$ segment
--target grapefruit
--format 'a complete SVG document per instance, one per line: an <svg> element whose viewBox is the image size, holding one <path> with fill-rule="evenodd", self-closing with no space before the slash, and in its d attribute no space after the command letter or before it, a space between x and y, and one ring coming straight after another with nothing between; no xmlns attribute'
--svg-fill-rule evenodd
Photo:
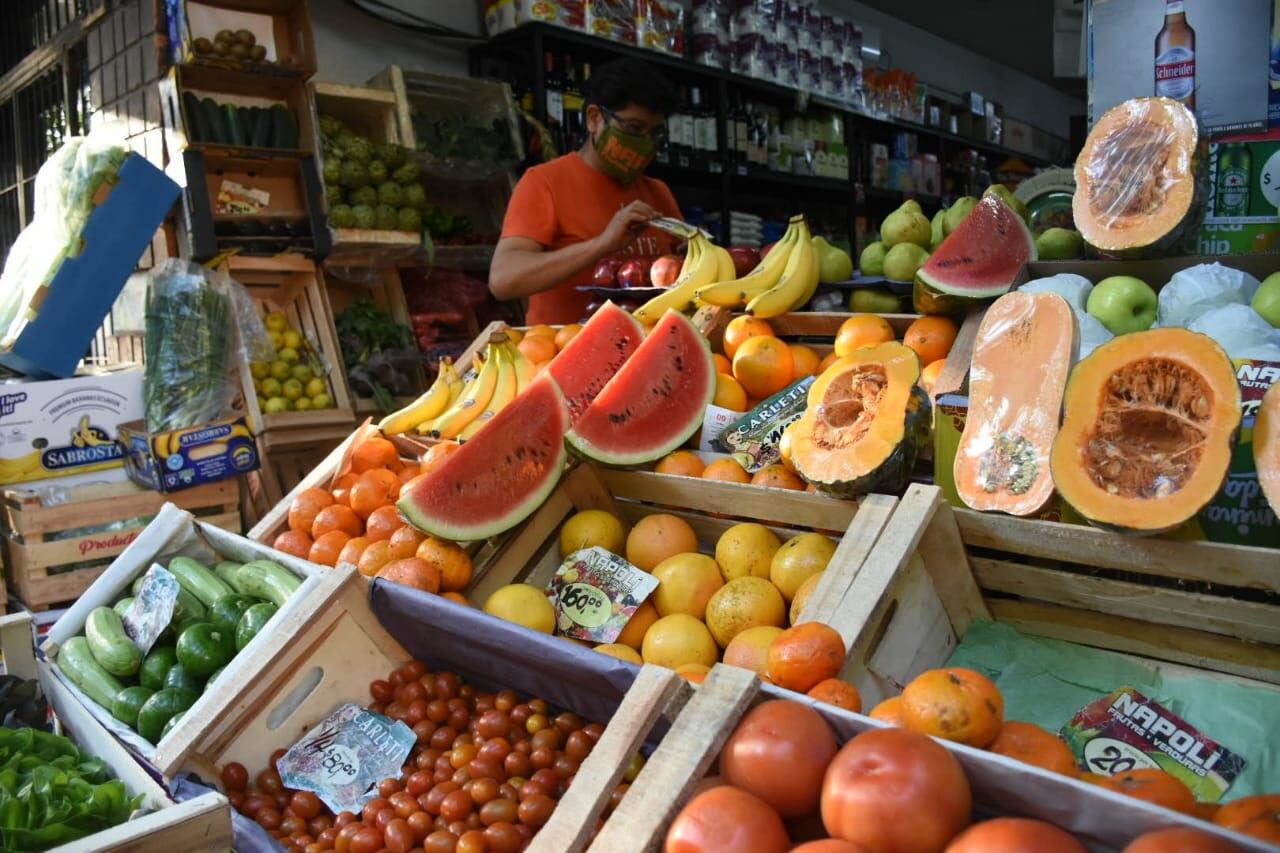
<svg viewBox="0 0 1280 853"><path fill-rule="evenodd" d="M731 580L717 591L708 602L706 614L707 625L719 646L726 647L740 633L752 627L765 626L783 627L786 623L786 606L781 593L771 582L762 578L748 576Z"/></svg>

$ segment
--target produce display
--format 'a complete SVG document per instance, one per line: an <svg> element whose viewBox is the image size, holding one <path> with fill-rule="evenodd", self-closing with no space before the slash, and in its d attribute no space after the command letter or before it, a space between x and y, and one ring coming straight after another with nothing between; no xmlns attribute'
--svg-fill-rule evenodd
<svg viewBox="0 0 1280 853"><path fill-rule="evenodd" d="M321 114L319 118L322 170L330 224L335 228L350 228L423 232L423 216L428 207L418 165L412 158L412 152L393 142L377 143L354 133L335 117Z"/></svg>
<svg viewBox="0 0 1280 853"><path fill-rule="evenodd" d="M96 607L86 618L84 633L63 643L55 658L61 671L85 695L153 745L159 743L233 658L264 628L301 585L301 579L277 563L261 559L242 564L224 561L211 568L181 555L168 561L167 569L179 585L170 621L145 655L126 630L123 621L133 610L136 596L142 595L148 574L139 574L129 596L122 597L111 606Z"/></svg>
<svg viewBox="0 0 1280 853"><path fill-rule="evenodd" d="M394 408L394 398L415 394L422 389L422 367L412 328L395 321L390 313L378 307L370 297L362 296L334 318L335 326L349 383L357 396L374 398L385 411Z"/></svg>
<svg viewBox="0 0 1280 853"><path fill-rule="evenodd" d="M49 729L48 704L36 679L26 679L10 674L1 674L0 679L0 726L11 729L30 728L45 730Z"/></svg>
<svg viewBox="0 0 1280 853"><path fill-rule="evenodd" d="M256 35L251 31L246 29L231 30L226 28L216 31L211 41L207 36L195 37L192 42L192 48L198 56L230 58L254 63L275 64L267 59L267 47L257 43Z"/></svg>
<svg viewBox="0 0 1280 853"><path fill-rule="evenodd" d="M335 404L326 376L327 367L310 341L300 332L290 325L284 313L279 311L268 311L263 316L271 346L270 358L251 362L250 369L260 411L268 414L333 408Z"/></svg>
<svg viewBox="0 0 1280 853"><path fill-rule="evenodd" d="M189 142L208 143L231 146L276 149L296 149L299 145L299 129L297 119L292 110L281 104L264 107L220 103L208 96L201 98L189 91L182 94L183 110L186 117L186 131Z"/></svg>

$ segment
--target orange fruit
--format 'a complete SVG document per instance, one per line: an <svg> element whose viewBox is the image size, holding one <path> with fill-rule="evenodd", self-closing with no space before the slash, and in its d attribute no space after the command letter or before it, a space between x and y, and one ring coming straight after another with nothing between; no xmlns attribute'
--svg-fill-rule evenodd
<svg viewBox="0 0 1280 853"><path fill-rule="evenodd" d="M394 468L398 469L400 465L399 454L394 444L390 441L379 436L368 437L354 448L351 454L352 471L358 474L378 468L387 469Z"/></svg>
<svg viewBox="0 0 1280 853"><path fill-rule="evenodd" d="M402 466L397 475L402 485L420 476L420 472L418 466L410 464Z"/></svg>
<svg viewBox="0 0 1280 853"><path fill-rule="evenodd" d="M821 359L815 351L808 346L800 344L790 344L789 347L791 351L793 363L793 379L798 379L807 376L815 375L818 371Z"/></svg>
<svg viewBox="0 0 1280 853"><path fill-rule="evenodd" d="M349 497L351 509L361 518L366 519L378 508L393 504L398 496L401 484L398 477L385 469L376 469L365 472L351 488Z"/></svg>
<svg viewBox="0 0 1280 853"><path fill-rule="evenodd" d="M669 454L657 463L655 467L656 472L675 476L700 477L706 465L693 451L681 450Z"/></svg>
<svg viewBox="0 0 1280 853"><path fill-rule="evenodd" d="M927 365L946 357L953 345L959 330L955 322L946 316L931 316L925 315L913 321L904 334L902 340L903 344L916 352L922 365Z"/></svg>
<svg viewBox="0 0 1280 853"><path fill-rule="evenodd" d="M332 567L336 565L343 548L351 538L344 530L331 530L314 540L309 551L308 558L311 562Z"/></svg>
<svg viewBox="0 0 1280 853"><path fill-rule="evenodd" d="M541 363L546 362L553 358L558 352L553 335L532 334L532 330L518 345L518 349L526 358L535 363Z"/></svg>
<svg viewBox="0 0 1280 853"><path fill-rule="evenodd" d="M525 337L525 333L518 329L507 327L504 331L511 343L518 345L523 339Z"/></svg>
<svg viewBox="0 0 1280 853"><path fill-rule="evenodd" d="M687 663L675 668L675 673L691 683L700 684L703 682L710 671L709 667L703 664L695 663Z"/></svg>
<svg viewBox="0 0 1280 853"><path fill-rule="evenodd" d="M357 536L347 540L338 556L335 565L342 564L358 565L359 560L365 549L370 544L368 539L362 536Z"/></svg>
<svg viewBox="0 0 1280 853"><path fill-rule="evenodd" d="M754 337L763 336L774 337L773 329L767 321L747 315L741 315L730 320L725 329L723 336L723 350L728 359L733 360L739 348L746 340Z"/></svg>
<svg viewBox="0 0 1280 853"><path fill-rule="evenodd" d="M547 324L537 324L527 329L524 334L525 339L532 336L544 336L554 340L556 330L551 326Z"/></svg>
<svg viewBox="0 0 1280 853"><path fill-rule="evenodd" d="M784 688L804 693L812 689L820 682L837 677L845 662L846 652L844 640L835 629L821 622L807 622L787 629L776 637L769 648L765 675L768 680Z"/></svg>
<svg viewBox="0 0 1280 853"><path fill-rule="evenodd" d="M857 713L861 713L862 707L861 695L854 686L837 678L829 678L820 682L807 692L808 696L819 701Z"/></svg>
<svg viewBox="0 0 1280 853"><path fill-rule="evenodd" d="M713 360L716 373L731 374L731 362L725 355L718 353L714 353Z"/></svg>
<svg viewBox="0 0 1280 853"><path fill-rule="evenodd" d="M1219 837L1197 829L1179 827L1152 831L1143 834L1132 841L1123 849L1122 853L1239 853L1239 848L1231 842Z"/></svg>
<svg viewBox="0 0 1280 853"><path fill-rule="evenodd" d="M357 570L366 577L375 577L383 566L391 562L390 545L388 539L375 542L371 542L366 546L357 563Z"/></svg>
<svg viewBox="0 0 1280 853"><path fill-rule="evenodd" d="M783 389L792 381L794 368L791 351L787 344L778 339L770 337L755 337L743 342L738 348L733 358L733 375L750 397L763 399Z"/></svg>
<svg viewBox="0 0 1280 853"><path fill-rule="evenodd" d="M555 333L553 340L558 350L562 350L583 328L580 324L573 323L563 326L560 330Z"/></svg>
<svg viewBox="0 0 1280 853"><path fill-rule="evenodd" d="M719 653L716 643L706 625L695 617L681 613L676 613L658 619L645 635L640 653L645 662L673 669L692 663L700 664L709 668L717 662Z"/></svg>
<svg viewBox="0 0 1280 853"><path fill-rule="evenodd" d="M802 491L805 487L806 483L782 463L775 463L764 467L753 475L750 482L754 485Z"/></svg>
<svg viewBox="0 0 1280 853"><path fill-rule="evenodd" d="M334 500L331 493L323 489L313 487L304 490L297 495L290 504L288 515L288 529L309 533L314 522L316 514L325 507L333 504Z"/></svg>
<svg viewBox="0 0 1280 853"><path fill-rule="evenodd" d="M818 370L819 375L824 372L840 357L836 352L833 351L825 356L823 358L819 365Z"/></svg>
<svg viewBox="0 0 1280 853"><path fill-rule="evenodd" d="M725 649L722 658L723 663L750 670L763 677L767 666L768 651L774 640L784 632L781 627L761 625L744 630L733 638Z"/></svg>
<svg viewBox="0 0 1280 853"><path fill-rule="evenodd" d="M706 466L701 474L701 478L728 482L747 483L751 482L751 477L739 463L732 458L726 457L715 460Z"/></svg>
<svg viewBox="0 0 1280 853"><path fill-rule="evenodd" d="M442 441L431 446L419 460L418 473L426 474L438 467L447 458L462 447L457 441Z"/></svg>
<svg viewBox="0 0 1280 853"><path fill-rule="evenodd" d="M895 726L905 727L906 723L903 714L901 696L894 696L884 700L875 706L869 714L869 716Z"/></svg>
<svg viewBox="0 0 1280 853"><path fill-rule="evenodd" d="M946 359L944 358L929 363L922 369L919 381L920 386L926 391L926 393L932 396L934 386L941 374L946 364Z"/></svg>
<svg viewBox="0 0 1280 853"><path fill-rule="evenodd" d="M658 620L659 616L655 606L649 601L645 601L635 610L615 640L616 643L627 645L639 652L645 634L651 625Z"/></svg>
<svg viewBox="0 0 1280 853"><path fill-rule="evenodd" d="M340 504L334 504L321 510L316 516L311 532L312 538L317 538L333 530L342 530L350 536L360 536L363 532L363 522L351 508Z"/></svg>
<svg viewBox="0 0 1280 853"><path fill-rule="evenodd" d="M1034 724L1018 721L1006 721L995 739L987 747L989 751L1068 776L1075 776L1078 772L1074 755L1065 742L1052 733Z"/></svg>
<svg viewBox="0 0 1280 853"><path fill-rule="evenodd" d="M1280 794L1265 794L1242 797L1220 807L1214 817L1214 823L1225 828L1274 844L1280 844Z"/></svg>
<svg viewBox="0 0 1280 853"><path fill-rule="evenodd" d="M448 592L441 593L441 597L448 599L464 606L470 606L470 603L466 596L457 592L450 591Z"/></svg>
<svg viewBox="0 0 1280 853"><path fill-rule="evenodd" d="M626 539L625 558L634 565L650 573L664 560L675 555L698 551L698 543L696 535L688 523L676 516L667 514L652 514L644 517L633 526Z"/></svg>
<svg viewBox="0 0 1280 853"><path fill-rule="evenodd" d="M984 675L971 669L952 667L925 671L908 683L902 693L903 713L907 728L932 736L981 748L988 746L998 735L1003 725L1003 697L994 683Z"/></svg>
<svg viewBox="0 0 1280 853"><path fill-rule="evenodd" d="M858 349L872 346L882 343L895 340L896 336L892 327L883 317L875 314L855 314L843 322L838 331L834 343L835 353L843 357Z"/></svg>
<svg viewBox="0 0 1280 853"><path fill-rule="evenodd" d="M665 559L651 570L660 583L652 595L652 600L660 615L665 616L674 613L686 613L700 619L704 616L708 600L724 583L720 569L715 560L706 555L694 552L676 554Z"/></svg>
<svg viewBox="0 0 1280 853"><path fill-rule="evenodd" d="M272 544L273 549L307 560L313 543L311 537L301 531L287 530L276 537Z"/></svg>
<svg viewBox="0 0 1280 853"><path fill-rule="evenodd" d="M339 477L333 484L332 489L332 494L333 502L339 504L346 506L350 506L349 499L350 488L359 480L359 475L349 472Z"/></svg>
<svg viewBox="0 0 1280 853"><path fill-rule="evenodd" d="M427 536L423 540L415 552L416 558L431 566L438 572L440 580L440 588L446 591L461 591L471 582L473 568L470 556L459 546L454 543Z"/></svg>
<svg viewBox="0 0 1280 853"><path fill-rule="evenodd" d="M399 496L411 494L418 485L429 478L430 474L417 474L402 484L399 491ZM412 470L407 467L406 470Z"/></svg>
<svg viewBox="0 0 1280 853"><path fill-rule="evenodd" d="M1154 768L1144 768L1129 771L1100 780L1097 784L1108 789L1186 814L1194 814L1196 801L1193 793L1185 784L1165 771ZM1221 809L1215 821L1221 823Z"/></svg>
<svg viewBox="0 0 1280 853"><path fill-rule="evenodd" d="M440 575L435 567L415 557L388 561L378 572L376 576L430 593L437 593L440 588Z"/></svg>
<svg viewBox="0 0 1280 853"><path fill-rule="evenodd" d="M731 579L715 593L707 603L706 624L718 644L723 648L738 634L752 627L763 625L781 627L786 624L786 605L782 595L771 582L763 578L752 576L744 576Z"/></svg>
<svg viewBox="0 0 1280 853"><path fill-rule="evenodd" d="M392 535L402 527L405 523L394 504L377 507L365 521L365 536L372 541L390 539Z"/></svg>
<svg viewBox="0 0 1280 853"><path fill-rule="evenodd" d="M747 412L747 394L742 385L731 375L717 373L716 378L716 388L712 403L716 406L738 412Z"/></svg>
<svg viewBox="0 0 1280 853"><path fill-rule="evenodd" d="M425 536L410 525L405 524L398 528L391 536L389 540L393 559L401 559L414 556Z"/></svg>

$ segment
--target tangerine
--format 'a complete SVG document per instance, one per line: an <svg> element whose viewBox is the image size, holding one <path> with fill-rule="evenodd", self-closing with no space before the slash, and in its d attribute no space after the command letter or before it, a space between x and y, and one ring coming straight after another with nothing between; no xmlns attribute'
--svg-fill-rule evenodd
<svg viewBox="0 0 1280 853"><path fill-rule="evenodd" d="M518 344L518 349L528 360L536 364L546 362L555 357L558 352L553 335L532 334L532 331Z"/></svg>
<svg viewBox="0 0 1280 853"><path fill-rule="evenodd" d="M884 700L875 706L869 714L872 718L880 720L894 726L905 727L906 723L903 713L902 696L894 696Z"/></svg>
<svg viewBox="0 0 1280 853"><path fill-rule="evenodd" d="M759 577L743 576L729 581L712 596L707 605L706 616L707 625L719 646L724 647L738 634L752 627L766 625L781 627L786 624L786 606L781 594L770 581Z"/></svg>
<svg viewBox="0 0 1280 853"><path fill-rule="evenodd" d="M389 540L393 559L401 559L414 556L420 544L426 536L408 524L404 524L393 533Z"/></svg>
<svg viewBox="0 0 1280 853"><path fill-rule="evenodd" d="M703 683L711 668L703 664L695 663L689 663L675 668L676 674L687 681L694 684L699 684Z"/></svg>
<svg viewBox="0 0 1280 853"><path fill-rule="evenodd" d="M545 324L537 324L528 328L524 333L525 338L532 336L544 336L554 340L556 331L552 326Z"/></svg>
<svg viewBox="0 0 1280 853"><path fill-rule="evenodd" d="M335 565L342 565L349 564L354 566L358 565L359 560L365 549L370 544L368 539L362 536L357 536L348 539L339 554Z"/></svg>
<svg viewBox="0 0 1280 853"><path fill-rule="evenodd" d="M984 675L970 669L954 667L926 671L908 683L902 694L904 718L907 728L926 734L980 748L988 746L998 735L1003 724L1004 698L994 683Z"/></svg>
<svg viewBox="0 0 1280 853"><path fill-rule="evenodd" d="M311 532L312 537L317 538L332 530L342 530L350 536L360 536L363 532L363 522L351 508L341 504L335 504L322 509L316 516Z"/></svg>
<svg viewBox="0 0 1280 853"><path fill-rule="evenodd" d="M621 553L626 539L626 529L618 518L605 510L590 509L577 512L563 523L559 536L560 554L565 557L580 550L592 547L599 547L616 554Z"/></svg>
<svg viewBox="0 0 1280 853"><path fill-rule="evenodd" d="M702 478L727 482L750 483L751 477L739 463L732 458L726 457L714 461L706 466L701 475Z"/></svg>
<svg viewBox="0 0 1280 853"><path fill-rule="evenodd" d="M420 476L419 466L406 463L396 474L401 482L402 486Z"/></svg>
<svg viewBox="0 0 1280 853"><path fill-rule="evenodd" d="M755 337L743 342L733 357L733 375L750 397L763 399L785 388L793 379L794 365L791 352L787 344L774 337Z"/></svg>
<svg viewBox="0 0 1280 853"><path fill-rule="evenodd" d="M1280 844L1280 794L1263 794L1244 797L1223 805L1214 816L1214 823L1231 830L1275 844Z"/></svg>
<svg viewBox="0 0 1280 853"><path fill-rule="evenodd" d="M848 355L861 348L873 346L897 339L892 326L881 316L874 314L855 314L843 322L838 331L834 343L834 353L841 357Z"/></svg>
<svg viewBox="0 0 1280 853"><path fill-rule="evenodd" d="M1188 814L1194 814L1196 804L1194 795L1184 783L1165 771L1155 768L1140 768L1105 778L1097 783L1102 787L1176 811ZM1280 796L1275 811L1280 812Z"/></svg>
<svg viewBox="0 0 1280 853"><path fill-rule="evenodd" d="M775 639L783 633L783 629L775 626L757 626L743 631L734 637L725 649L722 658L723 663L750 670L763 677L767 668L768 651Z"/></svg>
<svg viewBox="0 0 1280 853"><path fill-rule="evenodd" d="M739 348L747 340L759 336L774 337L774 332L768 321L747 315L741 315L730 320L725 329L723 336L723 345L724 353L729 360L733 360Z"/></svg>
<svg viewBox="0 0 1280 853"><path fill-rule="evenodd" d="M677 516L660 513L646 516L636 523L626 538L625 557L632 564L646 571L652 572L667 557L698 551L698 543L696 535L689 524Z"/></svg>
<svg viewBox="0 0 1280 853"><path fill-rule="evenodd" d="M846 648L841 635L830 626L819 622L807 622L787 629L777 636L768 650L766 676L768 680L786 689L806 693L822 681L837 677L845 662Z"/></svg>
<svg viewBox="0 0 1280 853"><path fill-rule="evenodd" d="M807 376L816 375L822 358L810 347L800 344L790 344L789 347L791 351L793 363L793 378L797 379Z"/></svg>
<svg viewBox="0 0 1280 853"><path fill-rule="evenodd" d="M400 463L398 450L392 442L379 436L371 436L360 442L351 453L351 463L352 471L358 474L375 469L399 469Z"/></svg>
<svg viewBox="0 0 1280 853"><path fill-rule="evenodd" d="M805 482L783 464L775 463L766 466L755 473L750 481L752 485L801 491L805 489Z"/></svg>
<svg viewBox="0 0 1280 853"><path fill-rule="evenodd" d="M377 577L430 593L437 593L440 588L440 574L434 567L414 557L388 561L377 573Z"/></svg>
<svg viewBox="0 0 1280 853"><path fill-rule="evenodd" d="M928 363L922 370L919 379L919 385L924 389L926 393L932 396L934 387L947 363L945 358Z"/></svg>
<svg viewBox="0 0 1280 853"><path fill-rule="evenodd" d="M1075 776L1077 772L1076 762L1072 752L1065 742L1050 732L1034 724L1020 721L1006 721L995 739L987 747L989 751L1068 776Z"/></svg>
<svg viewBox="0 0 1280 853"><path fill-rule="evenodd" d="M307 560L313 543L312 538L302 531L287 530L276 537L272 544L273 549Z"/></svg>
<svg viewBox="0 0 1280 853"><path fill-rule="evenodd" d="M747 412L747 394L742 385L732 375L717 373L716 378L716 390L711 404L715 406L737 412Z"/></svg>
<svg viewBox="0 0 1280 853"><path fill-rule="evenodd" d="M990 853L995 850L1004 853L1086 853L1086 847L1071 835L1053 824L1026 818L1002 817L976 823L955 837L946 848L951 853Z"/></svg>
<svg viewBox="0 0 1280 853"><path fill-rule="evenodd" d="M416 557L436 569L440 578L440 589L447 591L461 591L470 583L473 571L471 558L461 547L454 543L427 536L423 540L415 552Z"/></svg>
<svg viewBox="0 0 1280 853"><path fill-rule="evenodd" d="M335 480L332 486L332 492L333 502L339 504L350 507L349 496L350 489L358 480L360 475L350 472L342 475Z"/></svg>
<svg viewBox="0 0 1280 853"><path fill-rule="evenodd" d="M316 515L321 509L334 503L333 495L324 489L313 487L304 490L296 495L290 504L288 514L288 529L310 533Z"/></svg>
<svg viewBox="0 0 1280 853"><path fill-rule="evenodd" d="M439 467L448 457L461 448L461 444L455 441L440 441L429 448L419 461L418 474L426 474Z"/></svg>
<svg viewBox="0 0 1280 853"><path fill-rule="evenodd" d="M945 359L953 345L959 330L955 322L948 317L925 315L913 321L904 334L902 341L904 345L916 352L922 365L927 365L939 360Z"/></svg>
<svg viewBox="0 0 1280 853"><path fill-rule="evenodd" d="M836 678L831 678L822 680L807 692L808 697L859 714L863 708L860 694L854 685Z"/></svg>
<svg viewBox="0 0 1280 853"><path fill-rule="evenodd" d="M314 540L308 554L308 558L311 562L332 567L336 566L342 550L351 538L344 530L331 530Z"/></svg>
<svg viewBox="0 0 1280 853"><path fill-rule="evenodd" d="M818 371L818 375L820 375L824 372L836 361L841 357L835 352L833 351L825 356L823 358L819 365Z"/></svg>
<svg viewBox="0 0 1280 853"><path fill-rule="evenodd" d="M365 520L365 536L372 541L388 539L404 525L404 521L399 514L398 510L393 503L376 508Z"/></svg>
<svg viewBox="0 0 1280 853"><path fill-rule="evenodd" d="M705 468L705 464L701 458L691 451L687 450L679 450L669 454L657 463L655 467L656 472L675 476L700 477Z"/></svg>
<svg viewBox="0 0 1280 853"><path fill-rule="evenodd" d="M730 360L724 355L716 352L712 357L715 370L717 373L730 374L732 369Z"/></svg>
<svg viewBox="0 0 1280 853"><path fill-rule="evenodd" d="M357 569L363 575L370 578L376 576L383 566L391 562L390 545L386 539L375 542L371 542L366 546L361 554L357 563Z"/></svg>
<svg viewBox="0 0 1280 853"><path fill-rule="evenodd" d="M470 601L462 593L450 591L450 592L441 593L441 597L448 599L464 606L470 607Z"/></svg>
<svg viewBox="0 0 1280 853"><path fill-rule="evenodd" d="M351 488L349 496L351 510L362 519L368 519L377 508L393 504L398 496L401 484L397 476L384 469L375 469L363 473Z"/></svg>
<svg viewBox="0 0 1280 853"><path fill-rule="evenodd" d="M555 333L553 340L558 350L563 350L566 345L581 331L582 326L576 323L572 323L562 327L560 330Z"/></svg>
<svg viewBox="0 0 1280 853"><path fill-rule="evenodd" d="M632 615L616 638L614 642L629 646L635 650L639 651L642 645L643 639L648 629L660 618L656 608L650 601L645 601L634 611Z"/></svg>

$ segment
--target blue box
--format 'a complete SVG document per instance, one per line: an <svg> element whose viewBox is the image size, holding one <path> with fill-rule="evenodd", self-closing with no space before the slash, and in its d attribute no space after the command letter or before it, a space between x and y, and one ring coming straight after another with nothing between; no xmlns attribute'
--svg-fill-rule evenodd
<svg viewBox="0 0 1280 853"><path fill-rule="evenodd" d="M143 157L133 154L118 168L118 181L91 213L81 233L83 249L77 256L65 259L50 282L38 292L31 302L38 307L35 319L26 325L10 350L0 353L0 365L37 379L71 378L91 341L179 193L179 186Z"/></svg>
<svg viewBox="0 0 1280 853"><path fill-rule="evenodd" d="M175 491L221 480L259 469L260 457L254 436L244 416L233 414L208 424L153 434L146 433L144 422L140 420L118 426L119 441L123 447L126 472L130 479L142 486L164 493Z"/></svg>

